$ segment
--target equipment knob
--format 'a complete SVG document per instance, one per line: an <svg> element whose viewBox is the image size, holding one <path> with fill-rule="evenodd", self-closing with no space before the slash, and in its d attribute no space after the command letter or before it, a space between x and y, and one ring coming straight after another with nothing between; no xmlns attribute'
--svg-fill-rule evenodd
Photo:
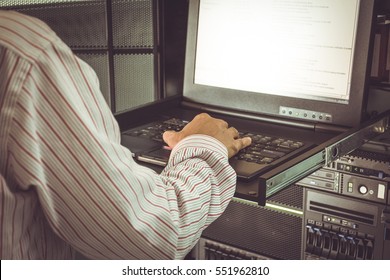
<svg viewBox="0 0 390 280"><path fill-rule="evenodd" d="M368 192L368 188L364 185L360 185L358 189L358 191L362 194L366 194Z"/></svg>

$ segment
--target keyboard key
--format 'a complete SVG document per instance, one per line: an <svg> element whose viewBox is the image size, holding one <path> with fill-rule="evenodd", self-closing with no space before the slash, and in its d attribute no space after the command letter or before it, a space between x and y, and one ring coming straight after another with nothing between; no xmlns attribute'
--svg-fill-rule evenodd
<svg viewBox="0 0 390 280"><path fill-rule="evenodd" d="M277 158L281 157L285 155L285 153L277 151L270 150L266 149L263 149L260 153L262 156L272 158Z"/></svg>

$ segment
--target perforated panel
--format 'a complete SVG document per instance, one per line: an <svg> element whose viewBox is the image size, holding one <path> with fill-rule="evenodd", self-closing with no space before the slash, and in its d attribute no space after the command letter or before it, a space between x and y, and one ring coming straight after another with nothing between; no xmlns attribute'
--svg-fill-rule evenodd
<svg viewBox="0 0 390 280"><path fill-rule="evenodd" d="M114 55L114 62L115 86L116 96L115 100L117 112L129 109L155 100L153 62L154 60L153 55L144 54L138 55L122 55Z"/></svg>
<svg viewBox="0 0 390 280"><path fill-rule="evenodd" d="M1 0L0 2L1 6L5 7L10 6L32 5L41 4L51 4L55 3L72 2L84 2L87 0Z"/></svg>
<svg viewBox="0 0 390 280"><path fill-rule="evenodd" d="M292 185L287 188L271 197L268 201L269 202L276 202L276 203L294 207L302 210L303 208L303 195L304 191L302 187L296 185Z"/></svg>
<svg viewBox="0 0 390 280"><path fill-rule="evenodd" d="M153 46L153 9L151 0L140 0L136 1L114 0L112 3L112 12L116 16L112 18L113 40L114 48L125 48L140 47L144 48Z"/></svg>
<svg viewBox="0 0 390 280"><path fill-rule="evenodd" d="M107 48L106 15L106 1L102 0L96 0L94 1L75 2L65 3L58 3L54 5L34 6L15 8L19 11L41 19L48 24L67 45L74 49L98 49Z"/></svg>
<svg viewBox="0 0 390 280"><path fill-rule="evenodd" d="M301 259L302 225L302 219L303 218L259 207L232 201L222 216L220 217L203 232L202 236L206 238L246 250L275 259Z"/></svg>
<svg viewBox="0 0 390 280"><path fill-rule="evenodd" d="M110 99L110 83L108 67L108 55L106 54L92 54L80 53L76 55L83 60L93 68L97 75L100 83L100 88L105 99L108 105L109 103L109 106L111 102Z"/></svg>
<svg viewBox="0 0 390 280"><path fill-rule="evenodd" d="M155 20L158 5L154 5L154 0L114 0L110 1L102 0L2 0L0 4L0 8L13 9L38 18L46 22L77 55L93 67L99 78L102 93L114 112L118 112L134 108L157 99L159 95L155 87L158 83L155 73L158 66L155 62L155 53L159 50L154 42Z"/></svg>

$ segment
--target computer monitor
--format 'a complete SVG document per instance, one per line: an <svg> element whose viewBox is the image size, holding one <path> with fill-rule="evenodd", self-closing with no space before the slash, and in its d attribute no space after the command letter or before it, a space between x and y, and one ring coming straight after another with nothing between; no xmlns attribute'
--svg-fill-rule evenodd
<svg viewBox="0 0 390 280"><path fill-rule="evenodd" d="M273 117L351 127L361 123L364 116L369 75L371 38L373 22L374 0L345 0L341 1L327 0L299 1L289 0L190 0L184 86L184 99L215 106Z"/></svg>

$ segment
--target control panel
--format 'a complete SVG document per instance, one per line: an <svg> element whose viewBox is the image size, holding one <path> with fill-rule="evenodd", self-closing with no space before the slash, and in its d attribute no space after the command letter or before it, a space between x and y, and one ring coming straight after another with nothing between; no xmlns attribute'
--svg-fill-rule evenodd
<svg viewBox="0 0 390 280"><path fill-rule="evenodd" d="M347 174L342 174L342 179L341 184L340 193L350 197L354 197L362 199L381 203L385 204L390 200L388 199L389 193L388 188L389 183L385 181L377 180L369 178Z"/></svg>
<svg viewBox="0 0 390 280"><path fill-rule="evenodd" d="M299 119L312 120L312 121L328 123L332 123L333 119L332 115L328 113L308 110L290 107L280 106L279 109L279 114L283 116L286 116Z"/></svg>
<svg viewBox="0 0 390 280"><path fill-rule="evenodd" d="M337 193L346 196L389 205L390 201L390 155L379 152L370 152L363 150L358 150L335 161L329 165L316 171L307 177L297 182L297 185Z"/></svg>
<svg viewBox="0 0 390 280"><path fill-rule="evenodd" d="M365 260L389 258L389 256L385 255L390 245L390 238L383 233L387 231L388 224L382 218L388 210L386 205L377 204L311 189L305 191L306 199L304 214L305 227L304 232L304 259L336 259Z"/></svg>

